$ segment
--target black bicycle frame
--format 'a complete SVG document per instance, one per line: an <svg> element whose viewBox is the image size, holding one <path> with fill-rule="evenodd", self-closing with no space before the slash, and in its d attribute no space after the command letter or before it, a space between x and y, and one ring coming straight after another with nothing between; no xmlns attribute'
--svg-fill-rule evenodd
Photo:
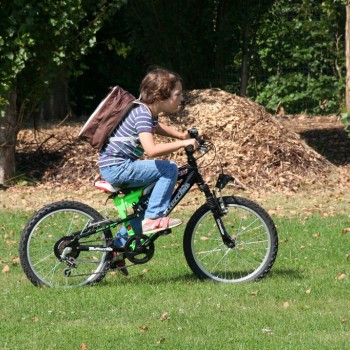
<svg viewBox="0 0 350 350"><path fill-rule="evenodd" d="M210 191L209 186L204 181L197 164L196 160L193 155L194 151L185 149L189 161L187 165L183 166L178 169L178 181L182 181L177 187L171 198L170 203L164 214L166 217L171 212L184 197L194 184L197 184L199 188L205 195L207 203L212 212L220 233L224 242L228 247L233 248L235 245L235 241L227 232L221 218L225 214L222 210L214 193ZM221 174L220 181L224 181L221 179L225 177L226 185L230 178L230 176Z"/></svg>
<svg viewBox="0 0 350 350"><path fill-rule="evenodd" d="M164 216L168 216L169 214L185 196L195 183L205 195L208 206L212 212L220 233L225 244L230 247L234 247L235 243L234 239L232 239L226 230L221 218L225 214L221 209L217 199L212 191L211 193L208 185L204 181L197 164L196 160L193 155L194 151L192 150L185 150L188 158L188 164L178 168L178 177L177 182L181 181L176 188L172 196L168 207L164 212ZM94 233L115 227L121 223L137 217L138 216L137 211L142 210L136 206L135 214L128 215L125 219L107 220L106 224L96 223L97 227L91 227L87 228L87 231L73 234L71 236L79 236L80 238L89 236ZM97 247L81 246L79 250L93 250L110 251L110 248L104 247ZM157 233L151 241L154 241L159 236ZM225 177L229 177L229 176L221 174ZM144 204L147 204L147 200Z"/></svg>

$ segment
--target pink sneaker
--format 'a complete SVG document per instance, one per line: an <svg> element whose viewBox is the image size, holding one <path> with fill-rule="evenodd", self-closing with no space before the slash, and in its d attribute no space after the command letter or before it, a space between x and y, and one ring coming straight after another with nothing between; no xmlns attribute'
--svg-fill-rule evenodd
<svg viewBox="0 0 350 350"><path fill-rule="evenodd" d="M168 229L179 226L183 222L179 219L172 219L168 217L160 217L162 218L152 219L146 219L142 221L142 230L144 234L153 233L159 232Z"/></svg>

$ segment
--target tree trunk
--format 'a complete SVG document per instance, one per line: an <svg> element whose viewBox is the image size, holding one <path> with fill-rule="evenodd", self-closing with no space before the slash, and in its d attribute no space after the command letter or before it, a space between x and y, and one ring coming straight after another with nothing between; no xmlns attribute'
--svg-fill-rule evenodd
<svg viewBox="0 0 350 350"><path fill-rule="evenodd" d="M347 113L350 114L350 3L348 0L346 7L346 27L345 32L346 52L346 88L345 97Z"/></svg>
<svg viewBox="0 0 350 350"><path fill-rule="evenodd" d="M16 142L18 130L18 115L16 106L17 94L15 89L9 95L8 102L9 100L9 104L6 109L4 117L0 117L0 187L4 185L6 180L14 176L16 170L15 163L15 152Z"/></svg>
<svg viewBox="0 0 350 350"><path fill-rule="evenodd" d="M55 120L60 120L65 118L66 116L71 114L71 108L69 99L69 95L68 82L66 78L59 78L55 83L53 88L52 93L46 101L42 102L40 112L40 120L48 121Z"/></svg>

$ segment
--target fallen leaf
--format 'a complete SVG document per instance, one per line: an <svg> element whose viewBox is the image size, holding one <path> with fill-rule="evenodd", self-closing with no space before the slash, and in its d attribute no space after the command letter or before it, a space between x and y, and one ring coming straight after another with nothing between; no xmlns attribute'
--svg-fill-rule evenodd
<svg viewBox="0 0 350 350"><path fill-rule="evenodd" d="M311 294L311 288L309 289L307 289L305 293L307 294Z"/></svg>
<svg viewBox="0 0 350 350"><path fill-rule="evenodd" d="M81 350L88 350L87 344L85 342L81 344Z"/></svg>
<svg viewBox="0 0 350 350"><path fill-rule="evenodd" d="M161 344L165 342L165 338L161 337L163 338L160 338L157 342L157 344Z"/></svg>
<svg viewBox="0 0 350 350"><path fill-rule="evenodd" d="M285 301L283 304L283 308L288 308L290 305L288 301Z"/></svg>
<svg viewBox="0 0 350 350"><path fill-rule="evenodd" d="M344 317L341 318L341 323L344 324L348 322L348 319Z"/></svg>
<svg viewBox="0 0 350 350"><path fill-rule="evenodd" d="M10 271L10 267L8 265L4 265L6 266L2 269L2 273L8 273Z"/></svg>
<svg viewBox="0 0 350 350"><path fill-rule="evenodd" d="M337 275L337 279L340 280L342 280L346 278L346 274L342 273L341 273Z"/></svg>
<svg viewBox="0 0 350 350"><path fill-rule="evenodd" d="M255 290L257 291L252 291L251 294L251 296L255 297L259 294L260 290Z"/></svg>
<svg viewBox="0 0 350 350"><path fill-rule="evenodd" d="M169 313L168 312L164 312L160 318L161 321L163 321L167 319L168 319L169 315Z"/></svg>
<svg viewBox="0 0 350 350"><path fill-rule="evenodd" d="M272 335L273 333L271 329L269 328L263 328L262 331L264 334Z"/></svg>
<svg viewBox="0 0 350 350"><path fill-rule="evenodd" d="M139 331L142 333L146 333L148 331L148 327L146 326L141 326L140 328L139 326Z"/></svg>
<svg viewBox="0 0 350 350"><path fill-rule="evenodd" d="M20 261L19 257L13 257L12 260L12 264L13 266L17 266L18 265Z"/></svg>
<svg viewBox="0 0 350 350"><path fill-rule="evenodd" d="M38 316L34 316L32 320L34 322L38 322L39 321L39 317Z"/></svg>
<svg viewBox="0 0 350 350"><path fill-rule="evenodd" d="M342 231L342 233L349 233L350 231L350 227L348 228L344 228Z"/></svg>

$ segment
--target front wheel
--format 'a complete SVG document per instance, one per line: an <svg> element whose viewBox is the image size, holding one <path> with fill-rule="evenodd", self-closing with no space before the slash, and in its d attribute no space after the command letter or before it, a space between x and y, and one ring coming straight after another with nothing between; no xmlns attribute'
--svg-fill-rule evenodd
<svg viewBox="0 0 350 350"><path fill-rule="evenodd" d="M70 235L81 232L87 228L91 223L103 220L103 216L94 209L82 203L71 201L62 201L49 204L36 212L26 225L21 236L19 253L22 266L27 277L35 286L64 287L73 287L96 283L104 277L108 269L111 253L99 251L81 251L77 249L77 245L96 245L105 247L112 241L112 234L110 230L106 230L81 239L76 242L71 240ZM69 247L67 258L68 263L59 259L65 247Z"/></svg>
<svg viewBox="0 0 350 350"><path fill-rule="evenodd" d="M233 283L256 281L264 277L270 270L276 258L278 249L278 235L274 224L271 218L265 210L257 204L248 199L232 196L222 197L228 213L221 218L226 230L236 243L234 248L230 248L224 244L213 215L207 204L202 205L193 215L186 226L183 243L185 256L188 264L192 271L201 279L209 279L220 282Z"/></svg>

